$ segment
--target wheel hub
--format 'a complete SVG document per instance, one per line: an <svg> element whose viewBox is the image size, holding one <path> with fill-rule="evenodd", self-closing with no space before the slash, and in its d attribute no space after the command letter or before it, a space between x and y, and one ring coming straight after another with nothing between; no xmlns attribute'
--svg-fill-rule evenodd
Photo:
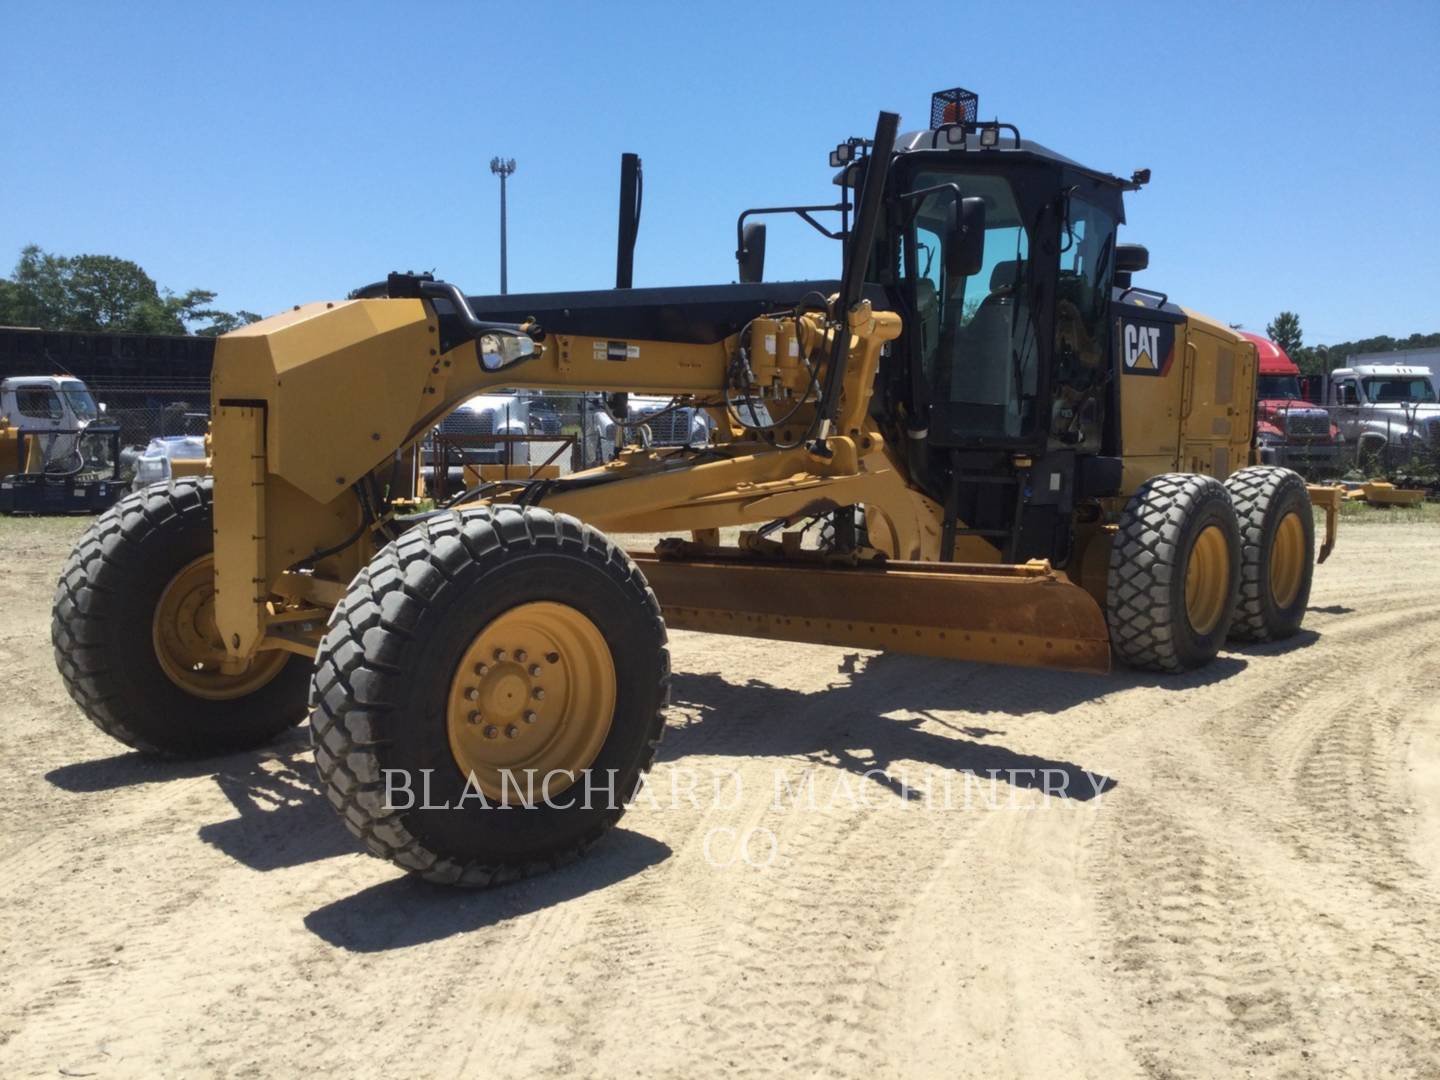
<svg viewBox="0 0 1440 1080"><path fill-rule="evenodd" d="M1230 584L1230 564L1228 547L1224 532L1217 525L1209 525L1200 532L1190 552L1185 579L1185 599L1188 619L1195 633L1203 635L1213 632L1224 612Z"/></svg>
<svg viewBox="0 0 1440 1080"><path fill-rule="evenodd" d="M447 708L447 734L457 768L490 798L510 798L533 791L539 796L547 775L554 774L547 793L555 796L593 763L610 731L616 698L616 677L609 645L591 619L568 605L546 601L522 604L500 615L482 629L463 654L452 679Z"/></svg>
<svg viewBox="0 0 1440 1080"><path fill-rule="evenodd" d="M157 602L152 625L152 636L157 660L166 677L189 694L209 700L227 700L247 696L270 682L286 664L289 655L276 649L259 653L246 670L237 675L226 674L220 669L227 653L215 623L213 557L207 554L192 561L179 571L166 587Z"/></svg>
<svg viewBox="0 0 1440 1080"><path fill-rule="evenodd" d="M1269 569L1269 585L1274 604L1281 609L1288 609L1295 601L1303 580L1306 558L1303 522L1293 510L1284 516L1277 527L1272 546Z"/></svg>

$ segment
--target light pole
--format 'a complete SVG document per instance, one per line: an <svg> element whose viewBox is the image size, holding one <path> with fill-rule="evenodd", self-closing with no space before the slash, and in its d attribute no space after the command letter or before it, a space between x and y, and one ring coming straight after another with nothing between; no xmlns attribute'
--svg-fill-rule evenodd
<svg viewBox="0 0 1440 1080"><path fill-rule="evenodd" d="M508 291L507 266L506 203L506 179L515 172L516 160L493 157L490 163L490 171L500 177L500 293L504 296Z"/></svg>

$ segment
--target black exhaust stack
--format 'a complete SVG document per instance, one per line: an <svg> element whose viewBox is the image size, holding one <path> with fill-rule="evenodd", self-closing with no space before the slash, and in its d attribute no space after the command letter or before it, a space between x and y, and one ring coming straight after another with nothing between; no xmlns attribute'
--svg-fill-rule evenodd
<svg viewBox="0 0 1440 1080"><path fill-rule="evenodd" d="M643 174L641 160L636 153L622 153L617 245L616 289L630 289L633 285L634 248L637 241L643 194ZM607 408L619 424L623 425L628 417L628 394L622 392L607 395Z"/></svg>
<svg viewBox="0 0 1440 1080"><path fill-rule="evenodd" d="M623 153L621 161L621 171L616 281L616 289L629 289L633 284L634 250L638 234L643 192L643 174L639 156L632 153Z"/></svg>

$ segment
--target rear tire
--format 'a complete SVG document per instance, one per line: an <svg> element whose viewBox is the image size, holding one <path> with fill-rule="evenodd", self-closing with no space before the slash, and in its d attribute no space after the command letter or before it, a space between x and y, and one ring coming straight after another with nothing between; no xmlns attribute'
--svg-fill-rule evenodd
<svg viewBox="0 0 1440 1080"><path fill-rule="evenodd" d="M665 628L655 595L629 556L596 530L549 510L480 507L427 520L381 551L358 576L336 610L318 652L311 692L311 721L318 772L332 804L369 851L431 881L486 887L556 867L583 852L619 819L653 760L668 696L669 658ZM553 769L586 777L569 788L553 787L547 804L538 775L531 788L523 773ZM484 789L488 778L506 770L515 778L503 808ZM537 646L532 635L548 633L553 644ZM516 797L534 790L531 806Z"/></svg>
<svg viewBox="0 0 1440 1080"><path fill-rule="evenodd" d="M156 613L171 585L192 575L190 615L204 600L207 582L195 564L213 552L212 479L207 476L154 484L128 495L98 517L77 543L60 577L52 609L52 641L56 663L68 692L100 730L137 750L158 755L193 757L228 753L263 745L303 718L309 664L305 657L260 653L250 672L232 679L215 671L194 673L159 653L166 638L157 630ZM188 676L191 690L176 680Z"/></svg>
<svg viewBox="0 0 1440 1080"><path fill-rule="evenodd" d="M1314 518L1305 481L1291 469L1269 466L1256 466L1240 470L1228 478L1225 485L1234 503L1241 534L1241 592L1230 636L1239 641L1264 642L1291 637L1299 630L1308 604L1314 569Z"/></svg>
<svg viewBox="0 0 1440 1080"><path fill-rule="evenodd" d="M1114 654L1129 666L1153 671L1180 672L1200 667L1213 659L1226 639L1235 611L1240 580L1240 539L1235 511L1225 487L1212 477L1190 474L1165 474L1151 478L1132 496L1123 513L1111 549L1107 586L1106 615Z"/></svg>

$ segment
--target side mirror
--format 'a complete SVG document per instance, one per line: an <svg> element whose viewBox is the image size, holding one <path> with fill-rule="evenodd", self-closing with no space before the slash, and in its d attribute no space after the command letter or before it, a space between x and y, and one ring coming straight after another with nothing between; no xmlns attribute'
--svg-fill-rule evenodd
<svg viewBox="0 0 1440 1080"><path fill-rule="evenodd" d="M952 203L948 213L948 234L945 245L945 269L948 278L973 276L981 270L984 258L986 207L982 197L966 197Z"/></svg>
<svg viewBox="0 0 1440 1080"><path fill-rule="evenodd" d="M1119 244L1115 250L1115 272L1128 274L1145 270L1148 266L1149 257L1147 248L1142 245L1134 244Z"/></svg>
<svg viewBox="0 0 1440 1080"><path fill-rule="evenodd" d="M758 283L763 281L766 235L766 224L759 222L750 222L745 225L742 234L742 247L736 254L738 265L739 279L740 283Z"/></svg>

